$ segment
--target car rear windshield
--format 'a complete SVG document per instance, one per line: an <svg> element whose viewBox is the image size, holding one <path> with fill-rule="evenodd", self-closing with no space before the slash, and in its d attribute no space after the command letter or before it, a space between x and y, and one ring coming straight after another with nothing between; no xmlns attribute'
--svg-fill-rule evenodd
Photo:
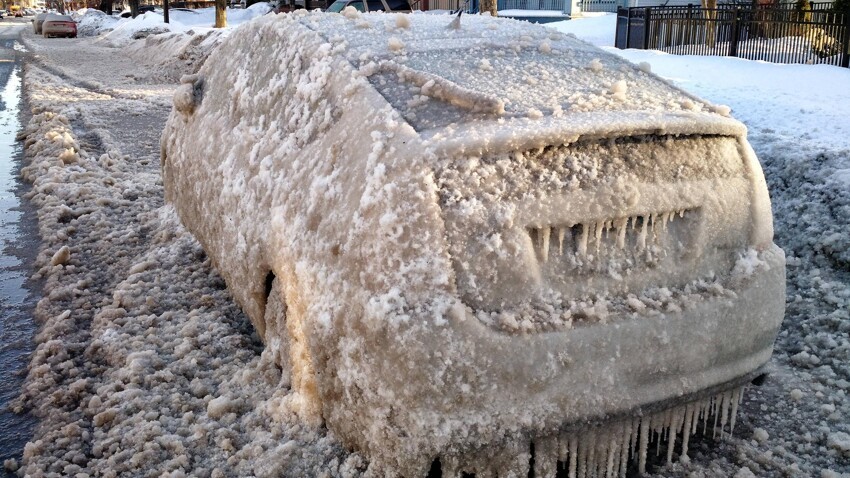
<svg viewBox="0 0 850 478"><path fill-rule="evenodd" d="M408 0L387 0L387 6L393 11L410 11L411 7Z"/></svg>

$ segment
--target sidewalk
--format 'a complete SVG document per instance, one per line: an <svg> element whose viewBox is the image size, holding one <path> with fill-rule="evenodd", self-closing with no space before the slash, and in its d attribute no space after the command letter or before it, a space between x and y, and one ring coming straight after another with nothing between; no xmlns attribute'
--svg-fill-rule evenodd
<svg viewBox="0 0 850 478"><path fill-rule="evenodd" d="M361 458L348 454L323 430L305 429L287 407L288 381L262 352L263 347L242 311L236 306L198 243L183 229L170 206L164 206L159 164L159 134L170 111L174 84L151 77L152 68L122 50L100 46L92 39L46 40L26 32L22 40L34 54L25 71L25 91L34 116L24 133L27 165L22 175L33 184L32 200L38 208L42 248L38 257L38 276L45 278L45 294L35 313L42 324L19 409L31 409L41 421L34 438L26 447L19 474L75 476L317 476L322 469L338 476L362 466Z"/></svg>

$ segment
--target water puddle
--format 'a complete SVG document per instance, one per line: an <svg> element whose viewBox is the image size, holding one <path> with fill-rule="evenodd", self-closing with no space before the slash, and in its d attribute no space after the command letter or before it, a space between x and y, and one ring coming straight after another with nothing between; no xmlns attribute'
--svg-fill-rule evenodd
<svg viewBox="0 0 850 478"><path fill-rule="evenodd" d="M34 287L28 280L39 244L34 210L21 199L26 186L18 179L21 165L22 144L16 141L15 136L21 129L20 115L22 78L18 62L6 60L0 63L0 84L5 84L0 95L0 462L11 457L19 460L24 445L31 436L35 420L31 415L17 415L8 410L8 406L19 394L24 378L24 371L34 346L33 337L36 327L32 314L36 300L33 295Z"/></svg>

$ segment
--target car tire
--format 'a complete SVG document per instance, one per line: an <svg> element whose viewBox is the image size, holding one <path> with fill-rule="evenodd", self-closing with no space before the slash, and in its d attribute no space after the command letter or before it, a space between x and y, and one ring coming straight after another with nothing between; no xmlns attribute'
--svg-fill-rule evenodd
<svg viewBox="0 0 850 478"><path fill-rule="evenodd" d="M281 371L281 381L288 377L291 391L293 410L307 423L319 427L322 423L322 408L317 386L314 366L306 339L303 320L305 316L306 305L301 298L294 280L283 281L271 272L266 280L267 298L264 316L265 327L263 340Z"/></svg>

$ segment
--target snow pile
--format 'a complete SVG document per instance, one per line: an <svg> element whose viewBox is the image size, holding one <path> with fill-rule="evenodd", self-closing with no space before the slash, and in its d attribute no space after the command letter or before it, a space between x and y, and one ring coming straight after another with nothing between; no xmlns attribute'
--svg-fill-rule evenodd
<svg viewBox="0 0 850 478"><path fill-rule="evenodd" d="M191 33L202 33L212 29L215 22L215 9L211 7L197 10L171 10L169 16L169 23L165 24L161 10L148 12L131 19L122 19L110 26L112 31L105 32L104 40L116 46L122 46L128 44L134 39L139 38L147 32L161 33L166 32ZM271 6L265 2L259 2L245 9L227 9L227 15L228 29L235 27L271 12Z"/></svg>
<svg viewBox="0 0 850 478"><path fill-rule="evenodd" d="M108 32L118 23L118 19L108 15L99 10L93 9L87 9L79 19L76 19L78 36L82 37L95 36Z"/></svg>
<svg viewBox="0 0 850 478"><path fill-rule="evenodd" d="M152 80L170 82L177 82L183 75L196 73L209 55L227 35L226 30L212 29L203 32L190 34L184 33L172 33L148 36L144 40L131 43L125 48L128 54L151 67L147 79Z"/></svg>

